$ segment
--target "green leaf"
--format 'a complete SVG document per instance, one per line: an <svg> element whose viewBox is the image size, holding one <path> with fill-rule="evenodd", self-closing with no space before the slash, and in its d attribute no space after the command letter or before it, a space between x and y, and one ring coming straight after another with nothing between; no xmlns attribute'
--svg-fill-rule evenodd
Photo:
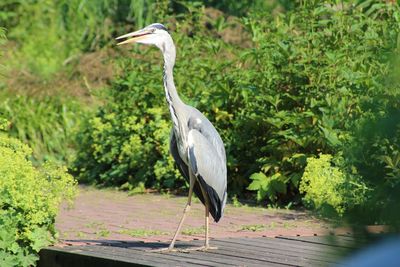
<svg viewBox="0 0 400 267"><path fill-rule="evenodd" d="M336 134L333 130L330 130L321 126L319 126L328 142L330 144L333 146L337 146L342 144L341 143Z"/></svg>
<svg viewBox="0 0 400 267"><path fill-rule="evenodd" d="M39 257L37 255L33 254L26 254L24 255L19 257L21 264L21 266L35 266L37 261L39 260Z"/></svg>
<svg viewBox="0 0 400 267"><path fill-rule="evenodd" d="M12 244L14 244L16 239L15 232L16 229L12 227L6 227L2 226L2 227L0 230L0 250L4 250L9 249Z"/></svg>
<svg viewBox="0 0 400 267"><path fill-rule="evenodd" d="M263 185L267 182L267 178L264 173L259 172L261 173L255 173L250 176L250 180L251 179L254 181L246 188L249 190L259 190L265 186Z"/></svg>
<svg viewBox="0 0 400 267"><path fill-rule="evenodd" d="M250 176L250 179L255 180L261 181L267 179L267 177L264 173L260 172L256 173L255 173Z"/></svg>
<svg viewBox="0 0 400 267"><path fill-rule="evenodd" d="M16 266L16 264L18 261L18 260L17 256L7 252L3 250L0 250L0 266ZM30 265L26 265L24 266L28 266Z"/></svg>
<svg viewBox="0 0 400 267"><path fill-rule="evenodd" d="M36 227L33 231L28 234L28 237L32 242L31 246L34 251L38 252L44 247L45 247L50 244L49 236L49 232L45 228L41 227Z"/></svg>

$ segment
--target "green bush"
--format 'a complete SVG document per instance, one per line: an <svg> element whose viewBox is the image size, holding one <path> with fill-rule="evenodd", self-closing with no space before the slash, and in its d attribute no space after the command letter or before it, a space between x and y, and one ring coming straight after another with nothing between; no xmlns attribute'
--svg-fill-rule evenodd
<svg viewBox="0 0 400 267"><path fill-rule="evenodd" d="M333 217L337 215L342 216L349 209L364 202L366 195L367 189L366 185L361 182L359 176L355 174L351 175L340 167L333 164L332 155L320 154L318 158L307 158L307 164L302 177L299 188L301 193L305 194L303 200L308 206L317 210L326 215Z"/></svg>
<svg viewBox="0 0 400 267"><path fill-rule="evenodd" d="M353 141L354 131L359 122L385 111L390 102L395 102L399 95L398 87L386 81L391 69L389 62L397 48L397 37L399 33L399 9L397 5L380 3L366 12L361 5L344 5L342 9L337 7L335 1L306 1L294 10L274 18L266 14L257 14L244 20L252 34L255 48L246 52L243 58L247 64L251 65L251 70L239 72L236 84L246 91L248 101L243 102L241 118L235 118L235 122L243 131L242 142L236 142L242 151L255 159L254 169L256 174L260 169L262 174L249 177L253 180L248 189L258 191L258 200L267 199L274 201L298 201L298 186L306 163L305 158L318 155L320 153L335 155L342 152ZM377 98L386 100L377 102ZM252 151L249 147L258 148Z"/></svg>
<svg viewBox="0 0 400 267"><path fill-rule="evenodd" d="M386 111L378 113L373 117L360 123L355 131L356 133L352 142L346 150L346 158L347 164L355 167L371 190L367 195L365 202L361 205L353 207L347 214L347 220L358 227L370 224L384 224L394 228L392 230L397 232L400 228L400 215L398 211L400 200L400 100L400 96L392 99L384 97L375 103L379 106L383 102L388 102Z"/></svg>
<svg viewBox="0 0 400 267"><path fill-rule="evenodd" d="M354 139L354 130L360 122L386 110L390 101L395 102L398 92L397 88L387 81L390 68L388 62L397 46L398 22L398 7L394 5L379 6L379 17L361 7L349 5L342 9L319 1L312 1L277 17L260 12L243 19L244 24L252 36L252 44L250 48L225 43L222 39L213 37L213 29L208 29L201 24L203 12L195 9L184 19L178 21L173 36L178 48L178 57L174 75L179 93L186 102L204 112L220 132L225 143L228 157L228 187L231 194L246 195L245 187L256 192L256 198L260 201L267 200L271 203L301 203L299 185L308 157L315 157L321 153L347 156L343 151ZM126 60L122 75L113 85L105 104L86 125L80 137L80 156L76 162L76 170L84 181L121 185L127 182L134 187L140 183L158 188L182 185L182 179L173 180L176 174L166 148L169 129L169 115L164 101L160 63L149 62L154 50L135 49L135 58ZM355 166L350 163L343 165L342 171L346 172ZM375 100L382 96L388 100L376 105ZM187 36L183 29L190 27L194 30ZM159 140L155 135L158 130L161 134Z"/></svg>
<svg viewBox="0 0 400 267"><path fill-rule="evenodd" d="M66 172L66 168L62 168L50 163L46 163L39 168L35 168L29 158L32 152L30 148L16 139L8 137L5 133L0 133L0 238L0 266L31 266L35 264L39 250L53 241L56 235L54 224L55 217L62 199L66 199L71 200L75 193L76 189L74 179ZM3 119L1 125L3 129L7 124Z"/></svg>
<svg viewBox="0 0 400 267"><path fill-rule="evenodd" d="M161 176L156 176L154 172L155 165L168 166L167 159L165 137L170 135L167 125L167 114L165 110L154 106L154 103L162 103L162 88L156 75L143 75L143 73L148 72L150 64L145 62L137 63L139 70L132 72L127 70L126 75L115 81L112 89L108 90L104 100L106 104L97 111L94 117L87 120L77 139L80 149L75 163L75 167L80 180L86 182L96 182L106 185L116 185L120 186L124 184L129 188L136 188L146 182L146 186L155 186L153 178L161 179ZM171 168L164 170L164 178L168 180L168 172L176 172ZM156 183L163 183L162 180Z"/></svg>

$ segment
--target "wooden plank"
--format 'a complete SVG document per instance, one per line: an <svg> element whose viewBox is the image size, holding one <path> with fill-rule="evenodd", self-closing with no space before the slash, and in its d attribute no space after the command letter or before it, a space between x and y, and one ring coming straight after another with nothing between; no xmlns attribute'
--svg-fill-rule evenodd
<svg viewBox="0 0 400 267"><path fill-rule="evenodd" d="M254 260L254 258L248 259L249 258L233 257L237 255L226 257L223 255L206 255L205 257L205 252L201 252L191 251L190 254L197 258L197 253L200 253L199 257L203 258L206 257L210 261L217 264L221 264L225 265L229 263L235 265L235 266L239 265L243 265L250 266L250 260ZM194 247L203 245L204 241L196 240L197 241L185 242L177 242L176 247L181 249ZM134 243L133 246L127 246L131 249L135 249L138 250L143 251L143 247L138 246ZM183 257L187 257L188 254L184 254L180 253L176 254L171 252L169 255L174 255ZM252 263L258 266L263 263L257 260ZM162 244L157 248L163 247L167 247L169 244ZM281 264L275 263L276 266L282 266ZM273 262L270 262L270 266L273 266ZM222 263L221 260L223 257L224 261ZM167 253L162 255L168 255Z"/></svg>
<svg viewBox="0 0 400 267"><path fill-rule="evenodd" d="M265 248L284 249L289 249L293 251L299 252L303 254L306 253L313 255L319 255L324 252L330 249L332 253L336 253L329 248L320 248L322 247L317 245L307 246L302 246L301 242L291 241L293 240L270 239L264 238L266 239L259 239L255 240L251 239L222 239L217 242L226 242L246 246L252 245L250 246L255 247Z"/></svg>
<svg viewBox="0 0 400 267"><path fill-rule="evenodd" d="M103 246L87 246L81 248L87 251L93 251L96 253L103 255L108 254L115 255L119 257L124 259L133 257L133 260L138 258L138 252L140 257L142 257L146 260L151 261L161 261L157 263L162 263L169 262L169 265L175 264L186 266L190 264L198 264L202 266L228 266L230 265L235 266L242 265L246 265L246 262L243 262L233 261L232 258L224 257L205 257L205 252L200 252L200 255L196 255L197 252L194 251L189 253L177 253L173 252L169 253L154 252L150 252L150 250L144 251L143 247L125 248L118 248L118 250ZM187 247L181 245L179 247Z"/></svg>
<svg viewBox="0 0 400 267"><path fill-rule="evenodd" d="M205 259L201 259L176 257L170 257L169 254L166 254L146 252L136 250L127 248L119 248L119 251L113 250L111 252L109 247L99 246L93 246L91 249L96 251L98 253L105 254L109 254L116 255L122 258L128 258L133 261L137 259L142 259L146 261L159 263L161 264L165 264L168 266L174 265L178 265L182 264L182 266L216 266L211 264Z"/></svg>
<svg viewBox="0 0 400 267"><path fill-rule="evenodd" d="M222 255L233 257L239 257L236 255L241 255L240 258L249 260L252 259L256 259L262 262L259 266L262 265L279 264L287 266L322 266L327 264L323 264L306 260L299 257L295 258L287 257L281 257L274 254L263 253L255 254L248 253L248 251L238 250L219 249L214 251L210 251L207 253L215 254L219 256Z"/></svg>
<svg viewBox="0 0 400 267"><path fill-rule="evenodd" d="M92 255L89 253L84 253L84 254L62 250L55 250L46 248L41 250L39 254L40 255L40 259L38 263L38 267L67 267L71 266L78 267L95 267L99 266L108 267L122 267L145 266L161 266L159 265L155 265L150 262L142 262L141 260L137 260L135 263L129 262L125 262L121 259L106 257L100 257L97 255Z"/></svg>
<svg viewBox="0 0 400 267"><path fill-rule="evenodd" d="M41 251L39 267L57 267L72 266L81 267L103 266L107 267L150 266L236 266L271 266L275 267L294 266L323 266L332 265L336 263L340 254L349 250L348 247L354 242L348 237L339 237L339 245L333 245L320 237L280 237L278 238L232 238L211 240L211 244L219 247L219 249L205 252L199 251L192 251L188 253L176 252L169 253L149 252L151 250L169 246L164 243L155 243L107 241L103 244L82 246L75 246L60 248L48 248ZM187 248L204 245L202 240L187 242L177 242L177 248Z"/></svg>
<svg viewBox="0 0 400 267"><path fill-rule="evenodd" d="M285 246L289 246L293 247L300 248L307 250L323 252L329 254L331 254L336 255L349 250L348 248L334 246L324 245L320 244L316 242L308 242L303 240L299 240L294 237L276 237L274 241L272 241L273 243L277 244L281 244ZM272 242L270 241L272 240L267 241L266 239L261 239L257 238L256 242L263 243L268 242Z"/></svg>
<svg viewBox="0 0 400 267"><path fill-rule="evenodd" d="M178 262L183 262L187 263L188 262L205 266L216 266L225 265L225 266L229 265L227 261L223 262L219 259L215 261L208 259L203 258L205 257L188 257L187 254L170 252L170 253L155 252L151 252L151 250L168 247L168 244L160 243L149 243L133 242L129 242L124 244L123 243L117 244L119 246L136 253L141 253L141 255L145 255L152 258L167 259L174 260ZM188 248L193 246L193 244L186 245L179 242L176 245L176 247L181 249ZM190 253L193 254L194 252Z"/></svg>
<svg viewBox="0 0 400 267"><path fill-rule="evenodd" d="M180 253L179 257L183 257L193 259L193 258L206 260L207 263L211 266L261 266L266 265L266 262L260 261L256 259L244 259L239 257L235 257L223 255L213 255L207 252L202 252L192 251L189 253ZM276 267L283 267L288 265L281 264L277 264L272 262L267 266ZM165 254L169 257L173 257L179 256L174 254Z"/></svg>
<svg viewBox="0 0 400 267"><path fill-rule="evenodd" d="M200 259L202 260L207 259L207 263L216 266L220 265L225 266L231 264L235 266L241 265L242 266L256 266L265 265L267 262L269 266L288 266L275 262L271 261L268 259L262 261L253 257L250 258L246 257L241 257L236 254L225 255L221 254L217 255L207 252L192 251L189 253L152 253L147 250L148 254L155 255L161 254L162 257L166 257L170 258L177 259L181 257L186 259ZM178 248L189 248L203 245L203 241L192 241L190 242L178 242L177 245ZM132 244L132 246L128 246L126 247L133 250L144 251L142 247L136 244ZM161 246L156 247L167 247L168 244L161 244ZM148 247L148 244L145 243L144 245Z"/></svg>
<svg viewBox="0 0 400 267"><path fill-rule="evenodd" d="M55 259L50 265L48 262L42 264L42 254L40 260L41 266L83 266L120 266L120 262L124 266L167 266L176 265L180 261L165 259L166 258L151 257L147 256L142 253L133 253L129 250L120 248L116 249L113 249L109 247L97 246L82 246L67 250L53 249L54 250L47 249L43 252L49 254L53 251L51 256ZM182 263L182 266L207 266L205 261L196 264L189 262ZM71 257L75 260L72 262L70 261ZM57 265L54 264L56 261Z"/></svg>
<svg viewBox="0 0 400 267"><path fill-rule="evenodd" d="M216 266L225 266L229 265L238 266L256 266L265 265L265 262L257 259L251 258L243 258L236 255L218 255L212 254L208 252L195 251L191 251L188 253L177 252L169 253L161 253L165 257L177 258L179 257L193 259L198 259L205 260L209 265ZM281 267L286 265L278 263L271 262L268 266L277 266ZM154 253L148 252L150 254ZM157 252L153 254L158 254Z"/></svg>
<svg viewBox="0 0 400 267"><path fill-rule="evenodd" d="M253 247L255 257L258 255L262 255L264 254L269 256L267 257L272 257L271 253L265 250L273 251L275 254L275 258L279 258L283 259L282 261L290 263L288 260L295 260L296 265L306 265L306 266L310 265L317 266L331 264L336 262L336 258L332 258L326 257L320 253L316 255L309 255L302 253L298 251L292 252L294 251L288 251L287 249L283 248L278 248L280 249L274 251L270 248L266 247L267 248L261 248L265 251L260 251L256 248L258 247ZM304 263L305 264L300 264L300 263Z"/></svg>
<svg viewBox="0 0 400 267"><path fill-rule="evenodd" d="M279 249L283 251L290 251L304 255L313 256L311 255L318 256L324 254L328 256L335 257L340 254L340 251L332 250L335 248L328 248L313 244L307 245L309 244L304 245L300 242L292 240L278 239L269 239L265 238L256 240L247 238L243 239L238 239L221 239L220 242L226 242L245 245L254 247L265 248L274 248Z"/></svg>
<svg viewBox="0 0 400 267"><path fill-rule="evenodd" d="M360 245L357 245L350 241L346 240L341 240L337 239L337 240L332 239L328 239L325 237L316 236L312 237L277 237L281 239L293 240L302 242L306 243L319 244L326 246L340 247L348 249L354 249L360 247Z"/></svg>
<svg viewBox="0 0 400 267"><path fill-rule="evenodd" d="M244 245L218 241L214 241L215 245L218 245L219 248L223 247L224 249L221 251L226 250L254 257L259 257L259 255L263 255L270 259L279 259L284 262L285 261L291 264L298 265L296 264L303 263L299 265L309 266L314 265L312 266L324 265L337 262L331 257L326 257L320 253L317 255L309 255L296 251L288 250L284 248L268 247L257 247L255 246L251 247L251 250L248 249L248 245ZM220 253L218 250L212 253Z"/></svg>
<svg viewBox="0 0 400 267"><path fill-rule="evenodd" d="M209 251L212 253L219 253L225 250L232 252L239 252L239 254L244 256L251 255L252 258L262 255L267 256L273 258L281 259L281 262L284 262L289 259L295 259L297 264L298 259L303 259L308 262L312 263L315 265L325 265L328 263L335 263L337 259L337 252L334 256L325 254L324 251L320 252L316 251L305 251L300 247L290 248L282 246L276 246L275 241L277 239L269 238L261 238L267 241L271 241L271 243L261 244L263 245L259 246L253 244L254 238L245 238L246 243L242 240L238 241L238 238L232 239L226 239L212 240L212 245L217 245L219 249ZM233 242L226 242L228 241L235 241Z"/></svg>
<svg viewBox="0 0 400 267"><path fill-rule="evenodd" d="M139 252L143 255L147 255L148 257L174 260L178 262L188 262L198 264L205 266L221 266L225 265L226 266L230 265L229 262L229 258L222 262L219 258L215 259L206 258L203 256L197 256L189 257L188 253L168 252L170 253L156 252L151 251L155 249L164 248L168 247L168 244L159 243L154 244L148 243L142 243L142 246L137 244L133 245L126 244L124 248L130 251L135 251L135 253ZM189 248L193 246L193 244L187 245L182 244L178 243L176 246L177 248L182 249ZM196 252L191 252L190 255L194 255L192 254ZM232 265L237 266L237 263Z"/></svg>
<svg viewBox="0 0 400 267"><path fill-rule="evenodd" d="M334 246L341 245L343 244L338 244L342 241L345 246L349 245L353 245L355 243L354 240L351 240L335 236L303 236L305 237L299 236L301 237L289 237L296 240L311 242L320 243L326 245L330 245Z"/></svg>

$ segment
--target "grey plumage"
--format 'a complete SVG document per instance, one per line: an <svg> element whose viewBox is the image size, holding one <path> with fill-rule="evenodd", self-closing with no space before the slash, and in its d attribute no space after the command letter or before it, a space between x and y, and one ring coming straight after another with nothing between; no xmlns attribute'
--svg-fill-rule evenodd
<svg viewBox="0 0 400 267"><path fill-rule="evenodd" d="M185 136L194 140L192 143L186 142L188 152L186 161L179 153L177 147L177 142L175 133L171 134L170 149L172 155L175 160L182 175L189 181L189 168L188 164L190 164L192 170L197 179L194 186L194 191L204 205L205 201L200 186L206 189L207 195L210 201L210 212L215 221L218 222L222 216L226 201L227 196L226 191L227 187L226 178L227 174L226 165L226 157L223 143L218 133L209 121L197 110L187 105L188 112L187 127L184 127Z"/></svg>
<svg viewBox="0 0 400 267"><path fill-rule="evenodd" d="M170 136L176 140L169 143L176 143L177 147L177 152L171 147L171 153L180 169L188 169L190 164L196 178L194 189L195 194L199 197L204 205L207 197L210 201L210 212L216 222L223 216L223 210L226 203L227 176L225 148L222 140L216 129L206 117L199 111L195 108L184 104L179 97L176 90L173 79L173 69L175 61L175 47L171 38L167 38L165 43L160 48L164 56L164 84L167 101L173 123L173 135ZM201 183L204 188L208 194L204 197L199 187ZM186 179L190 181L189 169L187 173L180 171ZM194 139L190 147L189 140L189 136L190 132ZM192 151L192 157L189 157L189 151Z"/></svg>
<svg viewBox="0 0 400 267"><path fill-rule="evenodd" d="M208 214L209 212L217 223L223 215L227 197L227 179L226 156L223 142L217 131L208 119L199 111L195 108L183 103L176 90L173 77L173 71L176 55L175 47L172 39L164 25L158 23L154 23L138 31L123 35L116 39L130 38L118 44L125 44L134 42L155 45L162 51L164 59L164 82L165 94L173 124L170 145L170 151L182 175L186 178L190 185L189 192L188 203L181 221L169 248L173 249L175 241L184 220L187 211L189 211L191 204L191 196L193 191L199 198L206 207L206 239L205 248L209 249L208 238Z"/></svg>

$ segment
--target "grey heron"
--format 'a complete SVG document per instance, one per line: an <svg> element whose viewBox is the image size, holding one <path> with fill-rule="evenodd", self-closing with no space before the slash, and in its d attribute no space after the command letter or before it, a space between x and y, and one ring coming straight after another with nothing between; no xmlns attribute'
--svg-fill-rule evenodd
<svg viewBox="0 0 400 267"><path fill-rule="evenodd" d="M181 173L189 183L189 190L187 203L177 229L169 246L166 250L169 251L173 250L178 235L180 231L186 216L190 209L193 191L205 206L205 243L203 247L197 248L206 250L212 248L209 244L209 213L214 218L215 222L219 221L223 215L224 210L227 198L227 177L226 156L223 142L217 131L212 124L200 111L195 108L185 104L180 98L175 87L173 76L173 72L176 56L176 51L174 43L171 36L165 26L159 23L154 23L140 30L123 35L115 39L122 41L118 45L133 43L137 43L157 46L162 52L164 59L164 82L165 94L173 124L170 142L170 151Z"/></svg>

